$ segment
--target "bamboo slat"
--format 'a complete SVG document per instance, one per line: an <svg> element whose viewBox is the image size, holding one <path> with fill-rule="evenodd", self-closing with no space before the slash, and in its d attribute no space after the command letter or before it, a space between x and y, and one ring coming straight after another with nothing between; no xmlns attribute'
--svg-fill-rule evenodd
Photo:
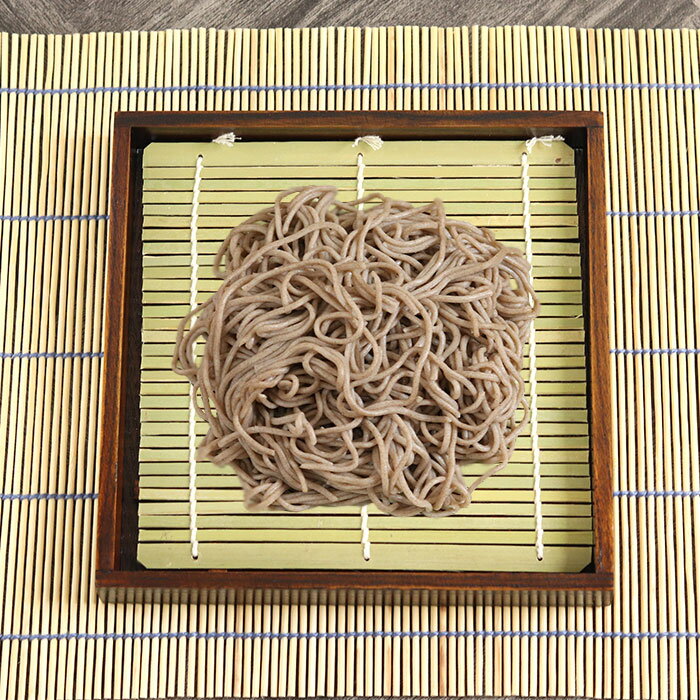
<svg viewBox="0 0 700 700"><path fill-rule="evenodd" d="M188 30L35 37L0 34L0 463L0 696L38 698L504 694L633 698L698 698L699 692L700 445L697 320L700 316L699 139L700 86L699 37L696 30L578 30L562 27L355 28ZM92 585L111 116L117 109L362 109L600 109L606 113L615 454L616 589L612 606L594 607L574 598L545 603L536 596L514 596L507 604L474 594L444 602L421 595L255 592L225 597L213 591L199 603L184 603L175 595L117 604L99 602ZM543 265L537 286L553 312L538 321L540 372L555 384L579 383L581 326L559 327L578 298L576 267L555 262L575 255L575 212L570 209L574 169L555 174L532 164L533 223L543 235L534 248ZM169 263L144 266L145 293L153 303L166 280L173 293L172 316L145 315L144 371L152 387L166 383L169 328L187 305L187 287L177 286L187 256L178 247L194 165L147 168L147 225L153 233L147 254L159 262L170 244ZM274 172L260 163L243 178L221 165L203 189L202 265L207 265L225 230L269 192L320 172L315 158L305 165L274 163L275 188L261 186ZM445 160L441 190L447 202L482 224L490 220L479 205L484 188L504 214L489 221L510 244L520 239L522 220L509 208L509 179L518 178L517 161L496 180L486 162L469 172ZM550 445L552 457L542 468L544 489L586 493L584 447L559 452ZM413 165L410 182L394 183L391 168L411 166L412 153L381 164L390 151L378 151L366 184L411 198L428 188L431 168ZM172 437L161 426L180 421L187 408L162 391L144 393L145 438ZM586 535L587 503L553 501L544 505L553 538L567 522L571 533ZM173 455L142 463L144 488L159 489L165 476L177 494L188 474L175 466ZM498 483L516 496L529 488L526 442L508 473L474 505L486 509ZM543 431L567 409L582 417L586 405L575 397L542 405ZM323 178L341 185L353 178L352 166L324 169ZM302 515L316 524L332 516L348 534L354 513ZM199 517L215 531L225 529L212 499ZM251 534L242 511L226 517L234 537ZM404 531L419 548L431 529L414 525ZM291 533L290 518L281 514L269 522L269 530ZM162 538L159 513L142 513L143 522ZM374 515L374 535L389 542L393 531ZM546 211L558 218L560 235L552 246ZM569 424L572 439L586 438L578 418ZM219 197L220 182L229 180L237 197ZM474 199L450 198L468 182ZM464 517L465 532L476 528L477 511ZM508 508L531 508L531 502L514 497ZM216 474L199 465L203 486ZM144 454L170 449L153 441ZM498 529L481 529L481 538L498 537ZM512 547L528 530L514 527ZM202 293L211 293L212 280L202 277Z"/></svg>

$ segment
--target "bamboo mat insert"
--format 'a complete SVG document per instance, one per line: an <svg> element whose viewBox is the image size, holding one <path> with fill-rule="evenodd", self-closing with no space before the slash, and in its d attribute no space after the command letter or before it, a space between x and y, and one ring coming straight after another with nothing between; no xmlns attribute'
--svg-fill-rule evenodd
<svg viewBox="0 0 700 700"><path fill-rule="evenodd" d="M61 36L0 35L0 455L2 470L0 544L0 698L67 698L364 695L500 695L641 698L699 698L697 585L700 562L700 476L697 320L700 316L700 244L698 191L700 76L698 32L689 30L618 31L541 27L391 27L276 30L203 30ZM195 605L157 596L136 603L106 604L95 597L93 566L111 116L118 109L201 109L252 110L264 109L600 109L607 117L607 197L611 292L616 569L615 600L607 607L584 606L582 598L545 602L517 596L505 605L477 595L440 602L429 595L246 592L229 598L215 592Z"/></svg>
<svg viewBox="0 0 700 700"><path fill-rule="evenodd" d="M190 232L195 161L202 155L197 223L198 303L204 301L220 284L211 271L214 255L230 228L273 202L278 191L313 183L334 185L346 202L356 197L358 149L349 141L212 144L154 143L144 150L143 245L143 307L139 492L139 561L149 568L306 568L438 570L581 571L592 559L592 532L584 339L574 151L564 143L536 144L528 160L535 278L542 309L537 322L539 428L545 555L539 562L535 546L532 450L529 428L519 437L509 466L476 490L472 506L449 518L395 518L369 508L371 555L367 562L362 555L359 507L316 508L304 513L249 513L244 508L241 487L232 469L199 462L196 483L198 558L191 554L189 506L189 382L170 369L178 322L190 309ZM377 191L418 205L441 198L448 214L492 229L499 240L524 252L521 141L388 141L377 151L362 145L365 192ZM466 484L478 477L489 465L471 464L463 468ZM198 440L206 433L206 422L198 419ZM530 377L526 359L524 377Z"/></svg>

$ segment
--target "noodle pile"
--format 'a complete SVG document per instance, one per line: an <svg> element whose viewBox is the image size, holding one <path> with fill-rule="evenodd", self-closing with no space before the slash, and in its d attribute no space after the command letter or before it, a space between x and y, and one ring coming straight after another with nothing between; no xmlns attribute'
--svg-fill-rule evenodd
<svg viewBox="0 0 700 700"><path fill-rule="evenodd" d="M196 410L210 425L198 455L221 465L232 465L242 481L247 508L298 510L320 505L373 503L383 512L399 515L449 515L470 502L472 490L506 463L527 417L522 370L522 349L537 309L526 260L519 251L501 246L488 230L446 218L440 200L419 208L375 194L349 204L337 202L335 188L315 186L281 193L274 204L232 230L216 255L213 271L223 280L217 292L181 322L172 367L191 381L201 401ZM495 462L494 466L468 487L458 466L466 461ZM522 406L525 417L517 422L515 412Z"/></svg>

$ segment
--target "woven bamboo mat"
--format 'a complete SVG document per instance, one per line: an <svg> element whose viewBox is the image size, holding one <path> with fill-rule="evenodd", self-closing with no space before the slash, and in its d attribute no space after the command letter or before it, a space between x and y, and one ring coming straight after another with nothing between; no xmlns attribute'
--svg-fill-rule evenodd
<svg viewBox="0 0 700 700"><path fill-rule="evenodd" d="M700 472L697 375L700 368L696 322L700 315L700 247L698 187L700 96L699 33L692 31L630 31L476 27L452 29L427 28L194 31L69 36L0 36L0 165L2 169L0 265L0 460L2 464L0 555L1 599L0 697L95 697L377 695L576 695L633 698L699 698L697 572L700 563ZM117 109L600 109L608 115L608 189L615 450L616 590L612 606L595 608L563 603L493 605L483 598L442 604L429 596L309 595L251 592L220 605L217 593L197 606L155 600L140 604L105 604L96 599L92 583L105 247L106 243L110 115Z"/></svg>

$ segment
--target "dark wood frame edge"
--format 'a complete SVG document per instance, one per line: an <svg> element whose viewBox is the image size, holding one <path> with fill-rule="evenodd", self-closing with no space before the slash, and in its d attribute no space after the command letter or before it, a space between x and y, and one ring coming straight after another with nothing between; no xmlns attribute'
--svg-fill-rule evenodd
<svg viewBox="0 0 700 700"><path fill-rule="evenodd" d="M589 373L588 382L591 425L590 430L592 463L594 531L598 540L594 549L594 565L596 570L613 572L614 568L613 533L612 449L611 420L612 416L609 320L608 248L605 203L605 135L602 127L587 130L587 194L588 242L585 253L588 272L588 313Z"/></svg>
<svg viewBox="0 0 700 700"><path fill-rule="evenodd" d="M101 590L124 588L193 589L192 577L196 575L196 588L286 588L413 589L500 591L609 591L613 588L612 464L607 261L607 241L605 212L603 115L598 112L432 112L326 112L308 113L270 112L131 112L115 114L112 162L110 241L108 257L99 486L96 585ZM587 237L589 385L590 399L593 512L595 537L592 570L575 573L512 572L460 572L256 570L124 570L120 562L122 473L125 385L127 290L127 251L131 230L130 213L135 196L134 151L153 140L173 140L184 137L212 138L233 128L244 137L269 140L284 139L352 138L372 132L384 137L438 138L452 136L491 138L526 137L556 133L573 139L586 156L586 210L581 225Z"/></svg>

